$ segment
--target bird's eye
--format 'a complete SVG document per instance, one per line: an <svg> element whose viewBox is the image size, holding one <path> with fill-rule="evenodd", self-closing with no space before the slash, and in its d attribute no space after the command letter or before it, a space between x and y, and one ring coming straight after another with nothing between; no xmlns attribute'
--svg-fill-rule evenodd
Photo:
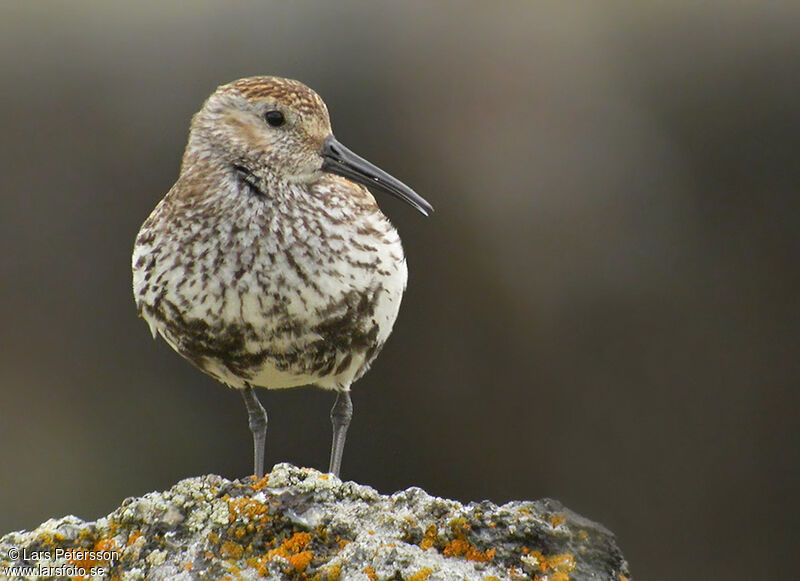
<svg viewBox="0 0 800 581"><path fill-rule="evenodd" d="M265 113L264 117L266 121L270 126L275 127L279 127L285 124L285 119L284 114L277 110L272 110Z"/></svg>

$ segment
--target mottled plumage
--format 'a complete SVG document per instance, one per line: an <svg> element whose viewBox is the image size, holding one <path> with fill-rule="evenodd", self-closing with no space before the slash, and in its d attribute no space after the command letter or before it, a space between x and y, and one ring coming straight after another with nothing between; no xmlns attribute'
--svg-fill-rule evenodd
<svg viewBox="0 0 800 581"><path fill-rule="evenodd" d="M259 453L260 408L251 387L278 389L310 384L340 392L332 414L334 430L331 470L336 472L350 413L349 386L366 371L385 343L396 319L408 274L399 236L361 182L400 197L427 214L431 207L411 190L340 145L332 136L327 108L318 95L299 82L271 77L255 77L220 86L194 117L179 179L142 226L133 251L133 289L140 315L181 355L226 385L243 390L255 438L255 472L260 474Z"/></svg>

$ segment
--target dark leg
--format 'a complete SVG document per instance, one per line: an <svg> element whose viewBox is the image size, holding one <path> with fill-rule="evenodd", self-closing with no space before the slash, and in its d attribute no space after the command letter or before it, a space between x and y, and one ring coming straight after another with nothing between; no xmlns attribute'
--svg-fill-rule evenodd
<svg viewBox="0 0 800 581"><path fill-rule="evenodd" d="M334 405L331 411L331 419L333 427L333 436L329 471L339 477L342 455L346 437L346 433L352 417L353 409L349 391L339 391Z"/></svg>
<svg viewBox="0 0 800 581"><path fill-rule="evenodd" d="M256 477L261 478L264 473L264 456L267 425L267 414L257 397L252 386L248 385L242 390L242 395L247 409L249 420L249 426L253 435L254 447L254 473Z"/></svg>

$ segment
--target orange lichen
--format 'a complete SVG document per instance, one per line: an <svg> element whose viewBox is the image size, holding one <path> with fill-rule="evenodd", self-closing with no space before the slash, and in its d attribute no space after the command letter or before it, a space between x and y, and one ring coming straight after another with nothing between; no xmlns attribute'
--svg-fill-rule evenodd
<svg viewBox="0 0 800 581"><path fill-rule="evenodd" d="M629 581L627 577L621 574L619 574L618 577L619 577L619 581Z"/></svg>
<svg viewBox="0 0 800 581"><path fill-rule="evenodd" d="M105 567L109 565L109 561L94 558L94 554L99 554L103 552L113 552L117 548L116 543L113 539L99 539L90 550L75 549L67 551L68 555L76 555L67 559L69 563L77 567L87 570L87 571L95 567ZM82 581L88 578L81 576L77 576L73 578L77 581Z"/></svg>
<svg viewBox="0 0 800 581"><path fill-rule="evenodd" d="M116 543L114 539L107 539L103 540L99 540L95 545L94 549L96 552L109 551L113 551L116 547Z"/></svg>
<svg viewBox="0 0 800 581"><path fill-rule="evenodd" d="M292 569L298 573L303 573L313 559L313 552L305 550L311 541L311 534L306 532L298 532L291 537L283 541L279 547L270 550L259 563L257 567L260 575L264 576L267 572L267 563L276 557L280 557L286 560Z"/></svg>
<svg viewBox="0 0 800 581"><path fill-rule="evenodd" d="M467 521L465 517L457 517L450 520L449 526L454 530L470 530L471 528Z"/></svg>
<svg viewBox="0 0 800 581"><path fill-rule="evenodd" d="M566 514L552 514L548 519L552 527L557 527L565 522L566 518Z"/></svg>
<svg viewBox="0 0 800 581"><path fill-rule="evenodd" d="M551 578L554 581L568 581L570 572L574 570L576 566L574 556L570 554L563 554L553 555L549 557L545 557L540 551L530 551L530 555L538 566L539 572L544 573L548 571L553 571Z"/></svg>
<svg viewBox="0 0 800 581"><path fill-rule="evenodd" d="M228 506L230 514L229 518L229 522L233 523L238 516L251 520L256 520L265 521L269 519L268 508L265 504L245 497L242 497L228 500Z"/></svg>
<svg viewBox="0 0 800 581"><path fill-rule="evenodd" d="M306 548L311 540L311 534L306 532L301 533L296 533L290 538L283 542L282 546L285 550L298 552Z"/></svg>
<svg viewBox="0 0 800 581"><path fill-rule="evenodd" d="M368 577L371 581L377 581L377 576L374 570L371 566L366 566L364 570L364 572Z"/></svg>
<svg viewBox="0 0 800 581"><path fill-rule="evenodd" d="M341 563L336 563L328 566L322 571L322 574L318 573L313 576L313 581L338 581L341 575Z"/></svg>
<svg viewBox="0 0 800 581"><path fill-rule="evenodd" d="M570 554L558 554L560 555L555 555L548 558L548 563L551 569L556 570L554 571L570 572L575 569L576 565L574 556Z"/></svg>
<svg viewBox="0 0 800 581"><path fill-rule="evenodd" d="M541 552L541 551L536 550L530 552L530 555L535 558L535 562L538 566L540 572L546 572L548 568L547 560Z"/></svg>
<svg viewBox="0 0 800 581"><path fill-rule="evenodd" d="M471 547L467 552L466 559L470 561L481 562L487 562L493 560L497 549L495 548L490 549L484 552L479 551L475 547Z"/></svg>
<svg viewBox="0 0 800 581"><path fill-rule="evenodd" d="M242 558L244 553L244 548L240 544L230 541L224 541L220 548L220 553L221 557L226 558L232 558L237 560Z"/></svg>
<svg viewBox="0 0 800 581"><path fill-rule="evenodd" d="M144 535L138 529L133 531L129 534L129 535L126 542L126 546L131 546L137 540Z"/></svg>
<svg viewBox="0 0 800 581"><path fill-rule="evenodd" d="M237 576L237 579L239 579L242 569L236 565L230 565L227 570Z"/></svg>
<svg viewBox="0 0 800 581"><path fill-rule="evenodd" d="M258 491L262 490L263 488L267 487L269 479L269 474L263 476L263 477L259 479L254 476L251 477L253 481L250 486L253 490Z"/></svg>
<svg viewBox="0 0 800 581"><path fill-rule="evenodd" d="M313 557L312 551L303 551L293 555L289 556L288 559L289 563L296 572L301 573L307 568L311 561Z"/></svg>
<svg viewBox="0 0 800 581"><path fill-rule="evenodd" d="M471 529L464 518L456 518L450 524L455 538L445 544L442 550L445 557L465 557L468 561L483 562L491 561L494 557L497 550L493 548L483 552L479 550L467 540L465 532ZM426 539L428 537L426 531Z"/></svg>
<svg viewBox="0 0 800 581"><path fill-rule="evenodd" d="M468 549L470 548L470 544L465 539L457 538L447 543L444 548L443 551L444 556L449 557L460 557L467 553Z"/></svg>
<svg viewBox="0 0 800 581"><path fill-rule="evenodd" d="M408 577L407 581L427 581L427 580L433 572L431 568L423 568L415 573Z"/></svg>
<svg viewBox="0 0 800 581"><path fill-rule="evenodd" d="M431 524L426 530L423 540L421 541L419 545L421 549L426 550L435 546L438 535L438 529L435 524Z"/></svg>
<svg viewBox="0 0 800 581"><path fill-rule="evenodd" d="M237 527L229 531L230 536L231 536L237 539L241 539L246 535L246 531L245 527Z"/></svg>
<svg viewBox="0 0 800 581"><path fill-rule="evenodd" d="M248 565L256 569L260 577L266 577L268 573L268 564L271 560L268 555L264 555L264 556L258 559L252 559L256 562L253 563L249 560L245 561L249 564Z"/></svg>

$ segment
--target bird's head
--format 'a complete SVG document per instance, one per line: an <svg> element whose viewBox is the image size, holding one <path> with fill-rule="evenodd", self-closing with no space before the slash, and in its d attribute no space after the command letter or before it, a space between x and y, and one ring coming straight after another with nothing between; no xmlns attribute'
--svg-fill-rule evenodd
<svg viewBox="0 0 800 581"><path fill-rule="evenodd" d="M318 181L322 172L329 172L394 196L408 203L427 216L433 208L409 187L341 145L333 136L327 106L314 91L297 81L275 77L250 77L220 86L193 118L187 155L194 159L212 156L233 167L241 167L256 175L267 175L279 183Z"/></svg>

